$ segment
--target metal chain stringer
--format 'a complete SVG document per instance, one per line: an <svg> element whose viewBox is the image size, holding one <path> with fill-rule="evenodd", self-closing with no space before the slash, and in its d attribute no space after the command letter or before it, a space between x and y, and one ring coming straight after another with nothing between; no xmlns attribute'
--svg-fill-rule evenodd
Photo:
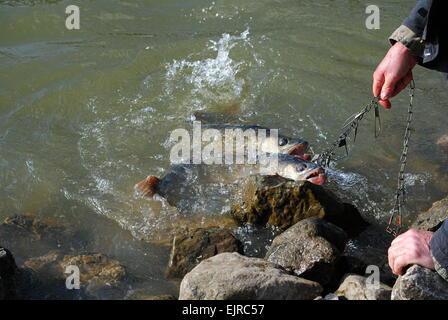
<svg viewBox="0 0 448 320"><path fill-rule="evenodd" d="M341 147L345 147L346 154L345 158L348 154L347 140L354 129L353 142L355 142L358 130L359 122L363 119L364 115L370 112L373 108L375 111L375 138L377 138L381 131L381 123L379 111L378 97L376 97L371 100L371 102L364 107L363 110L355 114L346 120L342 128L343 132L338 138L330 147L320 154L315 155L312 161L320 165L325 167L329 167L331 161L338 161L345 157L335 159L336 153L336 149Z"/></svg>
<svg viewBox="0 0 448 320"><path fill-rule="evenodd" d="M401 229L402 223L402 219L403 207L406 199L405 182L405 175L404 177L408 154L410 137L412 132L411 125L413 118L413 103L415 87L415 83L414 80L411 80L409 91L410 100L408 108L408 114L407 123L404 136L403 143L403 148L402 153L400 159L400 168L398 176L397 187L395 198L395 203L386 231L391 234L395 237L397 237Z"/></svg>
<svg viewBox="0 0 448 320"><path fill-rule="evenodd" d="M363 110L347 119L342 128L343 132L331 146L323 152L314 156L312 161L324 167L329 167L331 162L340 160L345 157L335 159L337 149L344 146L346 153L345 158L348 154L347 141L354 129L353 142L355 142L357 134L359 123L363 118L365 114L369 113L373 107L375 118L375 137L376 139L381 131L381 121L380 119L378 97L374 97L369 104L366 105ZM413 118L413 102L415 87L414 80L411 80L409 90L410 101L408 108L408 118L403 143L403 150L400 159L400 168L398 176L397 190L395 197L395 203L386 231L396 237L399 233L401 228L403 207L405 200L405 177L404 177L409 147L409 143L411 135L411 125Z"/></svg>

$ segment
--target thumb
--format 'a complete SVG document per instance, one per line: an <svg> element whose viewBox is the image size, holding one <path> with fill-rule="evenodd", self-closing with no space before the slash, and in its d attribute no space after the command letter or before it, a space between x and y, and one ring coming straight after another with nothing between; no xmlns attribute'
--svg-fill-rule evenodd
<svg viewBox="0 0 448 320"><path fill-rule="evenodd" d="M394 93L397 82L397 78L393 76L389 76L389 77L386 76L384 84L381 91L381 99L384 100L388 100L393 94Z"/></svg>

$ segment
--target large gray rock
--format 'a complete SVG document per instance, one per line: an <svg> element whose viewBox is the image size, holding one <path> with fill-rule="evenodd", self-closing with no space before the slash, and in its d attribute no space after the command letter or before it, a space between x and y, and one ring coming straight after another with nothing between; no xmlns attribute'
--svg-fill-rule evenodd
<svg viewBox="0 0 448 320"><path fill-rule="evenodd" d="M448 283L434 271L417 265L414 265L409 268L405 274L397 279L392 291L392 300L448 300Z"/></svg>
<svg viewBox="0 0 448 320"><path fill-rule="evenodd" d="M197 228L189 231L185 234L175 236L172 243L172 249L169 262L164 274L165 278L180 279L197 265L201 261L223 252L236 252L243 253L243 245L229 230L216 228Z"/></svg>
<svg viewBox="0 0 448 320"><path fill-rule="evenodd" d="M310 300L320 295L322 288L318 283L296 277L289 274L279 266L258 258L251 258L243 256L237 253L223 253L203 261L185 276L181 283L179 300L186 300L267 300L271 299L278 300Z"/></svg>
<svg viewBox="0 0 448 320"><path fill-rule="evenodd" d="M448 218L448 197L439 201L435 202L429 210L419 215L414 223L412 224L411 228L415 228L420 230L431 231L436 231L440 226L444 220Z"/></svg>
<svg viewBox="0 0 448 320"><path fill-rule="evenodd" d="M343 296L349 300L390 300L391 296L392 288L384 284L379 283L378 287L373 286L368 284L367 277L362 276L353 274L348 274L343 280L341 284L335 293L338 296Z"/></svg>
<svg viewBox="0 0 448 320"><path fill-rule="evenodd" d="M240 196L232 205L230 213L238 224L250 224L263 226L268 223L281 229L285 230L300 221L312 217L318 217L323 218L345 230L350 237L356 236L368 226L354 206L342 202L332 193L321 186L305 181L294 181L278 176L263 176L255 175L241 180L240 185L242 192Z"/></svg>
<svg viewBox="0 0 448 320"><path fill-rule="evenodd" d="M335 273L337 263L341 253L344 249L347 239L346 233L338 227L320 218L309 218L299 222L275 238L266 255L266 260L280 265L287 270L292 272L301 277L318 282L323 285L329 283Z"/></svg>
<svg viewBox="0 0 448 320"><path fill-rule="evenodd" d="M17 267L13 256L9 250L4 248L0 247L0 300L10 299L14 299L16 296L16 283L15 279L17 271Z"/></svg>

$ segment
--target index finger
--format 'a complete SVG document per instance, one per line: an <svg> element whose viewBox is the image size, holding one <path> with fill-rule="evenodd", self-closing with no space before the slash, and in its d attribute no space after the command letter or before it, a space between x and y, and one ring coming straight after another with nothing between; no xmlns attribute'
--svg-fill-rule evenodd
<svg viewBox="0 0 448 320"><path fill-rule="evenodd" d="M373 79L372 90L374 96L377 97L380 95L382 87L384 83L385 79L384 74L383 72L379 72L376 70L373 75Z"/></svg>

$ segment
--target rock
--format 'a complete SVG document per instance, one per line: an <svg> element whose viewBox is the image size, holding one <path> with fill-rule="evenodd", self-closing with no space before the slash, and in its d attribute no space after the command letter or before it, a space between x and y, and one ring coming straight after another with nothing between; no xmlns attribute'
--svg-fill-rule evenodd
<svg viewBox="0 0 448 320"><path fill-rule="evenodd" d="M53 219L41 217L35 214L28 213L23 215L16 215L5 219L0 225L0 242L7 247L14 248L14 252L16 256L25 257L29 252L30 246L36 255L44 254L51 250L62 249L71 249L82 245L78 239L80 238L78 232L68 226L62 224Z"/></svg>
<svg viewBox="0 0 448 320"><path fill-rule="evenodd" d="M448 218L448 197L434 203L431 208L427 211L419 215L411 227L416 229L428 231L436 231L440 226L444 220Z"/></svg>
<svg viewBox="0 0 448 320"><path fill-rule="evenodd" d="M285 230L301 220L312 217L321 217L345 230L350 237L357 235L368 226L359 213L352 205L342 203L337 197L330 192L326 190L321 186L304 181L297 182L277 176L251 176L241 181L241 190L244 190L240 198L236 199L231 208L231 214L240 225L246 223L263 226L267 223Z"/></svg>
<svg viewBox="0 0 448 320"><path fill-rule="evenodd" d="M278 264L287 270L295 273L296 275L306 279L318 282L323 286L330 282L335 272L337 263L341 253L344 249L347 239L346 233L338 227L322 219L314 217L303 220L299 222L275 238L266 255L266 259L271 262Z"/></svg>
<svg viewBox="0 0 448 320"><path fill-rule="evenodd" d="M190 231L186 234L174 237L172 249L169 263L164 275L165 278L180 279L191 270L200 262L217 254L225 252L236 252L243 253L243 248L242 244L229 230L216 228L211 228L207 229L199 228Z"/></svg>
<svg viewBox="0 0 448 320"><path fill-rule="evenodd" d="M56 295L63 294L63 296L57 296L57 298L62 298L71 297L79 291L79 295L89 298L115 297L121 295L114 295L120 290L119 286L126 279L127 275L126 268L117 261L99 253L79 255L65 255L57 251L53 251L44 256L32 258L24 262L23 267L25 272L32 273L39 283L40 290L50 292ZM73 272L66 268L70 266L75 266L79 268L80 276L80 290L67 290L66 285L66 279ZM51 299L56 297L46 296ZM65 273L67 271L71 272ZM51 288L51 290L46 289Z"/></svg>
<svg viewBox="0 0 448 320"><path fill-rule="evenodd" d="M360 275L348 274L343 280L341 284L335 293L338 296L342 296L349 300L390 300L391 296L392 288L380 282L377 287L367 284L368 278Z"/></svg>
<svg viewBox="0 0 448 320"><path fill-rule="evenodd" d="M290 275L278 265L266 261L262 259L245 257L237 253L222 253L211 258L204 260L189 273L183 279L180 286L180 300L263 300L267 299L280 300L288 299L295 300L312 300L322 292L322 287L317 283Z"/></svg>
<svg viewBox="0 0 448 320"><path fill-rule="evenodd" d="M392 300L448 300L448 282L441 277L434 271L417 265L413 265L407 270L405 274L397 279L392 291Z"/></svg>
<svg viewBox="0 0 448 320"><path fill-rule="evenodd" d="M15 279L17 271L17 267L13 256L9 250L4 248L0 247L0 300L14 299L16 296L16 283Z"/></svg>
<svg viewBox="0 0 448 320"><path fill-rule="evenodd" d="M319 296L314 299L315 300L339 300L339 298L336 294L332 293L327 294L325 297Z"/></svg>
<svg viewBox="0 0 448 320"><path fill-rule="evenodd" d="M323 296L323 300L339 300L339 299L338 295L337 295L333 293L329 293L331 294L327 294L324 298Z"/></svg>
<svg viewBox="0 0 448 320"><path fill-rule="evenodd" d="M205 229L218 228L230 230L235 229L239 227L230 215L212 214L205 216L202 214L190 214L188 215L179 215L174 219L171 220L168 225L163 225L151 235L152 239L147 242L153 243L153 244L171 247L173 242L173 237L177 236L185 235L196 229Z"/></svg>
<svg viewBox="0 0 448 320"><path fill-rule="evenodd" d="M136 289L138 290L134 290L131 294L126 297L126 299L131 300L177 300L177 299L174 295L168 294L155 295L153 294L147 293L146 290L142 289Z"/></svg>
<svg viewBox="0 0 448 320"><path fill-rule="evenodd" d="M437 140L437 144L443 151L448 152L448 135L443 135Z"/></svg>

